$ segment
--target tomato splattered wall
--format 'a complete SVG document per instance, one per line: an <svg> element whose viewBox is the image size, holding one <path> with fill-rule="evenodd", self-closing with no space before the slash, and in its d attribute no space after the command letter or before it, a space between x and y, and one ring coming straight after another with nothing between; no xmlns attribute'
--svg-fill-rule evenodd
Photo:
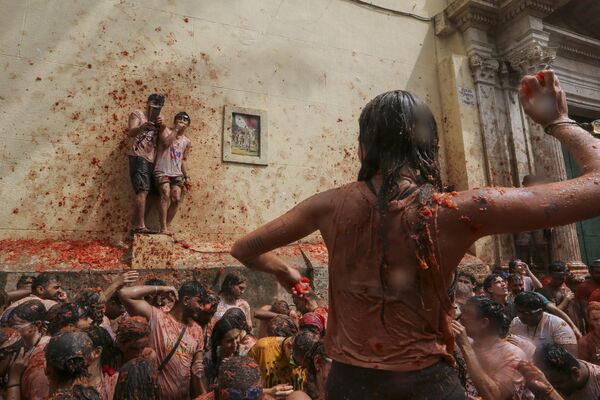
<svg viewBox="0 0 600 400"><path fill-rule="evenodd" d="M278 215L311 194L355 179L357 172L357 120L361 106L381 91L400 88L415 91L439 114L439 104L433 29L432 24L377 12L343 0L300 2L273 0L234 1L208 0L148 1L34 0L2 2L0 48L0 185L0 239L120 239L127 231L133 194L128 178L126 125L129 112L143 106L149 93L158 92L166 94L164 114L170 122L176 112L186 110L191 116L192 151L188 163L193 189L184 198L174 228L203 241L227 241ZM221 163L221 149L224 104L267 110L269 122L269 167ZM415 11L432 16L446 3L440 0Z"/></svg>

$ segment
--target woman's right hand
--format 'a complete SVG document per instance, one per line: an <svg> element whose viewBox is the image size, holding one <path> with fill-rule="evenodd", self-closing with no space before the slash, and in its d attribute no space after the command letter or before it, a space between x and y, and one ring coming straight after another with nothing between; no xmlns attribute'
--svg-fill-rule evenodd
<svg viewBox="0 0 600 400"><path fill-rule="evenodd" d="M525 112L530 118L544 127L552 123L560 121L568 118L568 110L565 93L561 88L559 81L553 70L542 70L536 75L528 75L523 77L519 91L519 98Z"/></svg>

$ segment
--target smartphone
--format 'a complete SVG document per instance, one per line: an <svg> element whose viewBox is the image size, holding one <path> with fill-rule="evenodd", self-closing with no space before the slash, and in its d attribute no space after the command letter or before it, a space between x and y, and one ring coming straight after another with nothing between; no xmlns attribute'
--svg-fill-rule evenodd
<svg viewBox="0 0 600 400"><path fill-rule="evenodd" d="M153 123L157 122L156 121L156 120L160 114L162 107L157 105L151 105L150 108L149 116L148 120Z"/></svg>

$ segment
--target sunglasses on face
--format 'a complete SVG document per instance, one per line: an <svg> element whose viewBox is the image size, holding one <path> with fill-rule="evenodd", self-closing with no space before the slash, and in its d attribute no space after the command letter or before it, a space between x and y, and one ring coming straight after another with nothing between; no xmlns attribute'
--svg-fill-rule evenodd
<svg viewBox="0 0 600 400"><path fill-rule="evenodd" d="M186 115L181 115L183 116L179 116L178 115L177 120L181 120L185 122L189 122L190 121L190 117Z"/></svg>

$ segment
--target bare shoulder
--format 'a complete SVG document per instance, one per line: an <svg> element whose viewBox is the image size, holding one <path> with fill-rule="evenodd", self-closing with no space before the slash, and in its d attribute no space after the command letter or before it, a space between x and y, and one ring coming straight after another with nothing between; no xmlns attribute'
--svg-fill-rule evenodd
<svg viewBox="0 0 600 400"><path fill-rule="evenodd" d="M288 395L286 399L287 400L311 400L311 396L310 398L305 392L301 391L295 391Z"/></svg>

